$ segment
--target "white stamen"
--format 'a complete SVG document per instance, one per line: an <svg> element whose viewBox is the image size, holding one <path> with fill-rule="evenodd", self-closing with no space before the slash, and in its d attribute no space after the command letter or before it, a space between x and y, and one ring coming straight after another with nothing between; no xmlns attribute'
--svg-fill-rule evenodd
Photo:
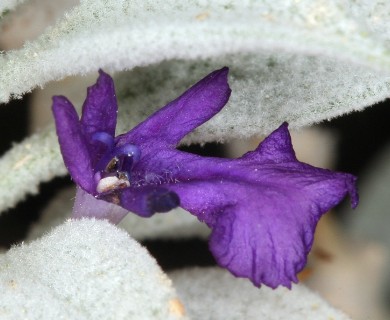
<svg viewBox="0 0 390 320"><path fill-rule="evenodd" d="M119 179L118 177L114 176L110 176L102 179L98 182L96 189L98 193L103 193L115 190L116 189L121 189L127 187L131 186L130 185L129 181L125 179Z"/></svg>

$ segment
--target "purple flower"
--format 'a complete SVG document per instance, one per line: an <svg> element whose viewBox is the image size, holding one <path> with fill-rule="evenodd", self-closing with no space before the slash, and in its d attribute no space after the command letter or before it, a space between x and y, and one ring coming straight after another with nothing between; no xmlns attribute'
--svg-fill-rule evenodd
<svg viewBox="0 0 390 320"><path fill-rule="evenodd" d="M125 134L115 137L117 106L113 81L108 75L101 71L97 83L89 88L80 119L71 103L63 96L54 97L53 108L61 150L65 164L78 187L74 211L74 217L91 216L109 220L117 224L129 211L145 217L181 206L207 224L212 230L209 243L210 248L218 263L239 277L247 277L257 286L264 284L273 288L282 285L290 287L292 282L297 282L296 274L305 266L308 253L312 245L315 228L320 216L336 205L349 193L354 208L358 202L354 176L313 167L298 161L295 156L286 122L279 127L254 150L237 159L229 159L205 157L177 150L176 146L184 136L219 112L227 102L231 91L227 82L228 68L223 68L210 74L173 101Z"/></svg>

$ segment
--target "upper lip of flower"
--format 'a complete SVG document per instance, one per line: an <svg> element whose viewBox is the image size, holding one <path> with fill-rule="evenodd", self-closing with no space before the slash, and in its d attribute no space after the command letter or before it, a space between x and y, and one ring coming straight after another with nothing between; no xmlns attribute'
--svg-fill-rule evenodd
<svg viewBox="0 0 390 320"><path fill-rule="evenodd" d="M295 156L286 123L281 125L254 150L237 159L223 159L197 156L177 150L176 146L184 136L219 112L227 102L231 91L227 82L228 68L223 68L210 74L166 106L125 134L115 137L117 106L113 80L101 70L97 83L89 89L80 120L71 103L64 97L54 97L53 110L61 149L65 163L72 177L81 188L78 192L75 209L79 214L96 216L117 222L125 214L116 212L113 203L142 216L149 216L156 212L164 212L180 205L211 227L210 248L219 264L227 268L236 275L250 278L255 285L265 284L272 287L280 285L290 286L292 281L297 281L296 274L306 264L306 257L312 245L314 229L321 215L340 202L348 192L352 197L352 206L357 206L358 198L355 186L356 178L348 174L316 168L298 161Z"/></svg>
<svg viewBox="0 0 390 320"><path fill-rule="evenodd" d="M151 216L159 207L165 211L171 209L168 205L157 205L156 201L165 201L176 207L180 202L179 198L173 191L169 191L161 185L178 181L172 174L175 169L156 159L156 154L161 154L169 150L180 153L174 148L185 135L217 113L227 102L231 91L226 81L228 69L224 68L212 73L180 97L166 106L146 121L127 133L116 137L114 136L118 110L113 82L110 76L100 70L97 83L89 88L86 100L83 106L82 115L80 121L72 104L63 96L53 97L53 110L62 153L64 157L64 161L73 179L82 189L100 199L104 199L119 204L143 216ZM121 203L121 194L125 188L145 188L144 193L148 195L145 200L149 205L135 207ZM191 115L191 108L197 111L199 97L203 100L204 109L199 113L195 112ZM159 200L153 201L154 195ZM162 194L167 196L161 199Z"/></svg>

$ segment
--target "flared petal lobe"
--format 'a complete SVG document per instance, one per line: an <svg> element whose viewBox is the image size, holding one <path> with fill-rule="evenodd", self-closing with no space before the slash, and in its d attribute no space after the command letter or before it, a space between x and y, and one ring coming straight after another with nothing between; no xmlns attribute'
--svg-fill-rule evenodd
<svg viewBox="0 0 390 320"><path fill-rule="evenodd" d="M52 106L61 152L66 166L73 180L82 188L90 193L94 192L93 169L92 167L91 156L88 150L87 142L82 130L77 113L75 109L68 99L62 96L55 96L53 99L53 106Z"/></svg>
<svg viewBox="0 0 390 320"><path fill-rule="evenodd" d="M184 136L208 120L220 111L226 104L230 96L231 90L227 82L228 68L225 67L210 74L189 89L179 97L155 113L121 138L121 143L133 143L137 141L141 142L146 141L173 147L177 145Z"/></svg>
<svg viewBox="0 0 390 320"><path fill-rule="evenodd" d="M264 284L274 288L280 285L290 287L292 282L297 282L296 274L305 266L308 253L312 245L315 227L322 214L336 205L349 193L354 207L358 200L355 185L355 177L347 174L316 168L296 160L286 124L283 124L254 151L248 153L241 158L232 160L207 158L185 159L187 178L178 177L179 182L169 187L180 196L181 206L209 225L212 229L210 240L210 248L218 263L237 276L249 278L257 286Z"/></svg>

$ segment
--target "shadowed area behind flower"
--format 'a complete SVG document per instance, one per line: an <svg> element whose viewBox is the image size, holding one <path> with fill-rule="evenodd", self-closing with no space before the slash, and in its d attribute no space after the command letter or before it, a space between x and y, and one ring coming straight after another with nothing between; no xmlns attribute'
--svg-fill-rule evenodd
<svg viewBox="0 0 390 320"><path fill-rule="evenodd" d="M279 127L254 150L237 159L225 159L200 156L177 150L177 146L183 137L219 112L228 101L231 91L227 82L228 68L223 68L211 73L173 101L125 134L114 137L117 112L117 106L113 80L101 70L97 83L89 88L80 121L72 104L64 97L54 97L53 109L61 150L65 164L78 187L74 210L74 217L95 217L117 223L130 211L144 217L149 217L158 212L166 212L179 205L197 217L211 228L210 249L219 264L232 272L235 276L248 278L257 286L264 284L273 288L282 285L290 287L292 282L297 282L296 274L305 266L308 253L312 245L315 228L320 216L336 205L349 193L354 207L359 203L355 185L356 178L351 175L317 168L300 162L296 159L286 122Z"/></svg>

